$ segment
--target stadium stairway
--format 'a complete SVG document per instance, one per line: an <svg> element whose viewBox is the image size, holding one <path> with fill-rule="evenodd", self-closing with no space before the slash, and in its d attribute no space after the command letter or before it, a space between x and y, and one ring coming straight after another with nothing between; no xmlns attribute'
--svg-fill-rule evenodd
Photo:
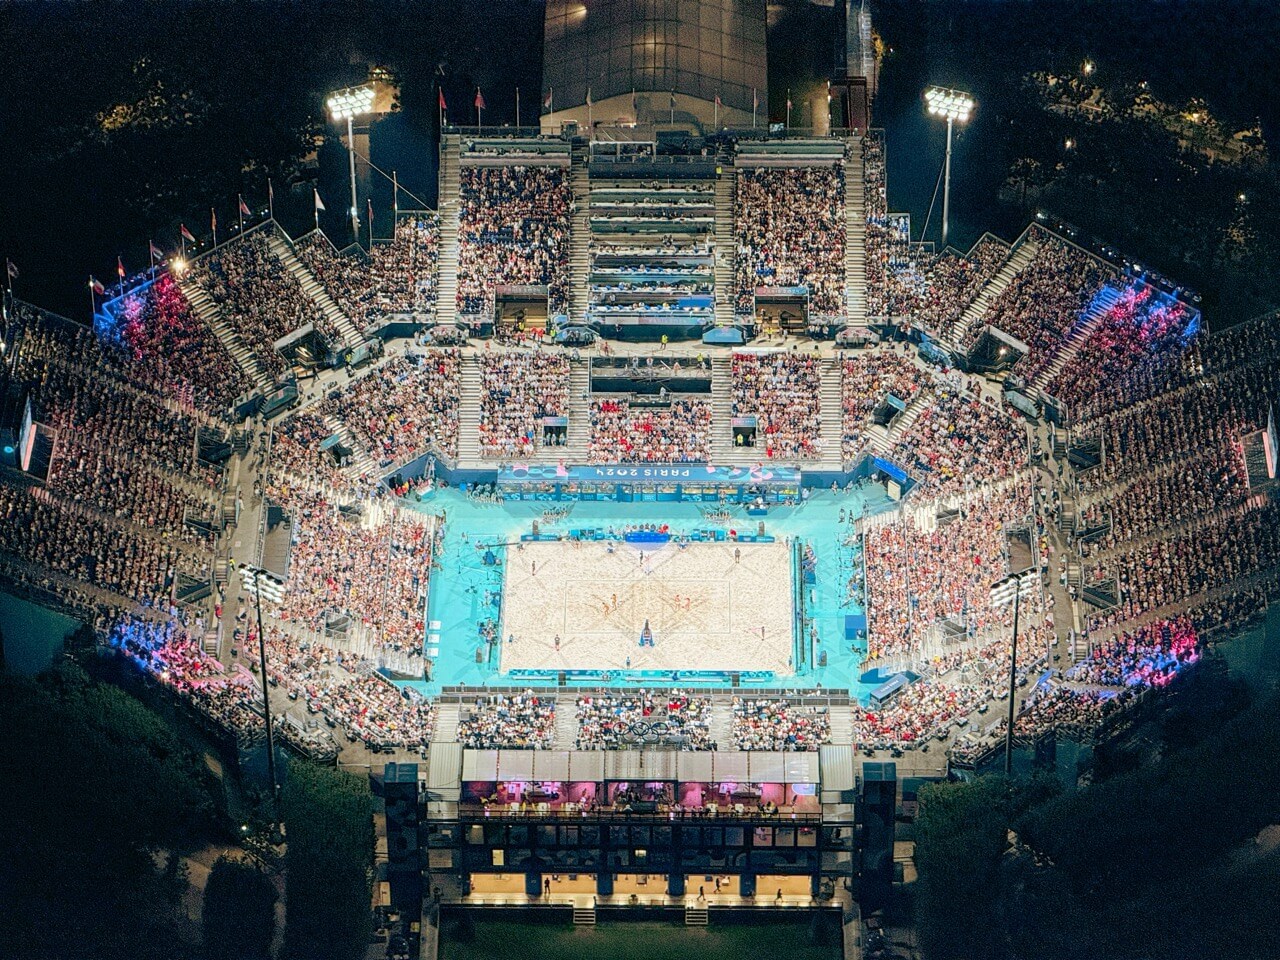
<svg viewBox="0 0 1280 960"><path fill-rule="evenodd" d="M589 283L590 267L590 184L587 149L586 144L574 144L571 158L570 185L575 205L571 225L569 243L569 316L572 322L586 322L590 296Z"/></svg>
<svg viewBox="0 0 1280 960"><path fill-rule="evenodd" d="M480 390L481 379L478 358L463 358L461 374L461 393L459 409L458 460L463 463L474 464L480 461L479 426L481 409Z"/></svg>
<svg viewBox="0 0 1280 960"><path fill-rule="evenodd" d="M332 431L341 438L343 444L352 450L352 460L360 475L377 475L378 468L365 445L357 439L348 427L337 417L331 414L325 414L325 421Z"/></svg>
<svg viewBox="0 0 1280 960"><path fill-rule="evenodd" d="M821 379L819 394L821 423L822 457L820 463L823 470L840 471L843 465L842 450L843 416L842 389L842 365L838 360L827 358L822 360Z"/></svg>
<svg viewBox="0 0 1280 960"><path fill-rule="evenodd" d="M1092 300L1087 310L1079 317L1066 337L1057 344L1050 358L1035 375L1031 383L1037 390L1045 391L1048 386L1076 356L1098 327L1106 313L1120 300L1120 293L1107 283Z"/></svg>
<svg viewBox="0 0 1280 960"><path fill-rule="evenodd" d="M858 138L851 143L845 171L846 232L846 256L845 260L846 306L849 325L864 325L867 321L866 274L866 215L863 146L863 138Z"/></svg>
<svg viewBox="0 0 1280 960"><path fill-rule="evenodd" d="M829 709L830 733L829 742L835 744L850 744L854 742L853 708L851 704L833 704Z"/></svg>
<svg viewBox="0 0 1280 960"><path fill-rule="evenodd" d="M459 161L460 139L455 135L445 135L442 140L440 151L440 190L437 206L440 212L440 240L439 281L437 299L437 317L441 322L448 323L455 321L457 311L458 243L460 204L460 165Z"/></svg>
<svg viewBox="0 0 1280 960"><path fill-rule="evenodd" d="M570 362L569 397L567 409L568 425L566 446L548 451L568 463L581 464L588 462L590 438L590 407L591 399L589 361Z"/></svg>
<svg viewBox="0 0 1280 960"><path fill-rule="evenodd" d="M982 289L949 331L944 332L945 343L954 350L964 348L965 332L977 326L988 310L1010 284L1013 279L1034 257L1040 248L1040 243L1033 237L1029 237L1015 249L998 273Z"/></svg>
<svg viewBox="0 0 1280 960"><path fill-rule="evenodd" d="M733 406L731 390L731 369L729 356L712 356L712 421L714 427L710 452L712 463L726 465L737 463L740 459L744 462L750 462L750 457L744 457L734 448L731 422L733 414Z"/></svg>
<svg viewBox="0 0 1280 960"><path fill-rule="evenodd" d="M353 322L341 309L312 273L299 260L290 242L285 239L277 229L267 234L269 247L299 284L303 291L316 305L338 332L346 349L354 348L363 342L363 338Z"/></svg>
<svg viewBox="0 0 1280 960"><path fill-rule="evenodd" d="M457 742L458 738L457 734L460 717L460 705L456 703L438 703L435 720L432 730L431 743L452 743Z"/></svg>
<svg viewBox="0 0 1280 960"><path fill-rule="evenodd" d="M896 420L888 431L884 433L884 446L880 452L886 452L892 449L899 439L907 433L933 398L933 391L926 388L918 391L901 415Z"/></svg>
<svg viewBox="0 0 1280 960"><path fill-rule="evenodd" d="M736 169L728 164L717 177L715 187L715 258L714 273L715 295L714 317L716 326L732 326L735 318L736 292L735 255L736 251L734 202Z"/></svg>
<svg viewBox="0 0 1280 960"><path fill-rule="evenodd" d="M220 308L207 293L194 282L189 271L180 276L175 274L179 287L197 315L219 339L236 362L259 389L270 390L274 385L271 377L237 333Z"/></svg>
<svg viewBox="0 0 1280 960"><path fill-rule="evenodd" d="M551 749L562 750L575 750L579 728L576 705L576 697L565 695L558 700L556 706L554 736Z"/></svg>
<svg viewBox="0 0 1280 960"><path fill-rule="evenodd" d="M732 703L730 699L722 697L717 697L712 699L709 721L709 737L718 750L725 751L734 749L732 734Z"/></svg>

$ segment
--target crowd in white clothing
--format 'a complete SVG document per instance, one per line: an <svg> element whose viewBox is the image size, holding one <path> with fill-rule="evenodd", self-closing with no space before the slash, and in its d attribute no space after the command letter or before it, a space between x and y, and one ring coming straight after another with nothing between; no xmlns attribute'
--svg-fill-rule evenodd
<svg viewBox="0 0 1280 960"><path fill-rule="evenodd" d="M755 446L769 459L792 460L818 459L821 455L821 420L820 397L821 367L817 358L802 354L778 352L765 354L734 353L731 361L733 413L735 417L756 417Z"/></svg>
<svg viewBox="0 0 1280 960"><path fill-rule="evenodd" d="M578 697L576 707L578 724L577 749L616 749L656 742L677 746L684 750L714 750L717 746L711 741L710 728L711 700L679 689L656 691L642 689L633 694L615 695L604 693Z"/></svg>
<svg viewBox="0 0 1280 960"><path fill-rule="evenodd" d="M588 459L594 463L650 462L656 463L705 462L710 459L711 409L708 401L697 399L673 399L667 406L637 406L625 399L594 400L591 406L591 434Z"/></svg>
<svg viewBox="0 0 1280 960"><path fill-rule="evenodd" d="M743 699L735 696L732 705L732 736L734 744L739 750L788 751L816 751L830 740L831 731L829 709L826 705L811 705L779 699Z"/></svg>
<svg viewBox="0 0 1280 960"><path fill-rule="evenodd" d="M465 708L457 730L458 741L467 747L475 749L545 749L550 747L554 739L555 727L555 699L541 696L530 689L520 694L510 695L495 694L478 698L473 705Z"/></svg>
<svg viewBox="0 0 1280 960"><path fill-rule="evenodd" d="M480 366L481 409L479 426L481 455L490 458L519 458L533 455L542 447L544 418L564 416L568 407L569 361L564 355L535 352L506 352L480 355L475 359Z"/></svg>

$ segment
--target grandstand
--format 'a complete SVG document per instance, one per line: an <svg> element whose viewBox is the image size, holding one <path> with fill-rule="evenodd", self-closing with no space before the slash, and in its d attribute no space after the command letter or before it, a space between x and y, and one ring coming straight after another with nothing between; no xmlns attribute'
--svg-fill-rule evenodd
<svg viewBox="0 0 1280 960"><path fill-rule="evenodd" d="M661 874L673 899L696 874L731 873L735 896L776 888L805 903L855 858L851 803L869 764L891 758L914 777L983 767L1004 739L1003 701L1014 690L1017 741L1094 740L1124 724L1134 705L1204 657L1206 634L1250 619L1275 595L1280 548L1274 475L1257 457L1280 390L1280 328L1273 316L1211 336L1192 301L1064 225L1038 221L1011 242L986 234L966 252L914 244L909 219L888 209L883 133L780 136L741 127L660 150L656 137L595 138L570 124L532 131L446 131L440 146L440 210L402 211L385 241L338 249L319 231L295 238L270 219L176 267L130 279L82 325L5 296L0 572L10 586L88 617L103 638L218 728L247 743L261 730L265 691L292 750L354 763L415 762L456 845L438 872L451 897L536 899L555 869L556 892L583 893L564 878L580 867L600 897L622 896ZM655 854L606 866L475 831L504 817L546 825L591 814L593 824L636 815L666 822L715 816L791 849L681 871ZM266 685L258 674L256 604L236 568L279 574L283 597L266 605ZM1031 571L1012 665L1014 612L991 599L999 581Z"/></svg>

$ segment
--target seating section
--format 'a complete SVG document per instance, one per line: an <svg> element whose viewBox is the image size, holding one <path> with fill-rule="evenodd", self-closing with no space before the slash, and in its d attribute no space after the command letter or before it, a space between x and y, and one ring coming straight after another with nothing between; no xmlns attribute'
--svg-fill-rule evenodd
<svg viewBox="0 0 1280 960"><path fill-rule="evenodd" d="M625 399L593 400L590 410L591 426L589 457L592 463L650 462L655 463L706 462L710 458L711 409L708 401L697 399L674 399L665 406L635 406Z"/></svg>
<svg viewBox="0 0 1280 960"><path fill-rule="evenodd" d="M434 311L438 278L439 232L438 218L434 213L403 214L397 221L391 242L376 243L368 253L354 249L338 253L322 232L315 231L298 242L296 248L298 256L360 330L366 330L388 315L430 316Z"/></svg>
<svg viewBox="0 0 1280 960"><path fill-rule="evenodd" d="M843 162L826 167L741 169L738 174L734 232L737 240L738 313L751 315L756 287L807 287L811 318L839 320L845 316L845 199Z"/></svg>
<svg viewBox="0 0 1280 960"><path fill-rule="evenodd" d="M514 352L495 355L479 355L481 402L479 430L481 455L491 458L514 458L530 456L541 447L543 418L564 416L568 407L569 362L567 356L537 353Z"/></svg>
<svg viewBox="0 0 1280 960"><path fill-rule="evenodd" d="M817 459L821 457L820 365L813 356L783 353L756 354L735 353L731 360L733 416L756 418L756 446L767 459L794 460Z"/></svg>
<svg viewBox="0 0 1280 960"><path fill-rule="evenodd" d="M463 168L461 178L457 288L457 310L461 316L492 317L496 285L547 285L548 308L552 315L565 311L568 301L568 251L572 197L564 171L557 167L503 166Z"/></svg>

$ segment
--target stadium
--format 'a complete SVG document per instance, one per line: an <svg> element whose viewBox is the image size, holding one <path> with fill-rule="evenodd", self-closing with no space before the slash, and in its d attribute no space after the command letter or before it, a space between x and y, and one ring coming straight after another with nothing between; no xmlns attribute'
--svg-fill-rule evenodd
<svg viewBox="0 0 1280 960"><path fill-rule="evenodd" d="M887 207L886 136L868 125L876 64L853 39L830 123L803 128L756 122L764 91L764 5L723 1L701 26L680 22L679 3L654 18L699 40L630 61L635 24L579 4L548 2L543 106L537 127L446 126L440 141L438 209L422 209L396 192L394 235L366 242L284 231L265 197L241 206L237 228L200 238L183 226L182 250L108 286L91 280L92 327L5 294L1 574L7 584L92 621L103 651L127 659L199 721L234 770L276 786L276 748L369 774L386 800L389 903L416 916L427 900L473 908L559 906L587 925L600 910L657 908L701 925L718 909L837 910L856 939L859 913L885 903L894 878L892 817L924 783L1014 765L1073 763L1200 663L1216 637L1262 615L1277 591L1277 323L1273 316L1210 334L1193 293L1046 212L1011 239L988 233L966 250L915 241L911 221Z"/></svg>

